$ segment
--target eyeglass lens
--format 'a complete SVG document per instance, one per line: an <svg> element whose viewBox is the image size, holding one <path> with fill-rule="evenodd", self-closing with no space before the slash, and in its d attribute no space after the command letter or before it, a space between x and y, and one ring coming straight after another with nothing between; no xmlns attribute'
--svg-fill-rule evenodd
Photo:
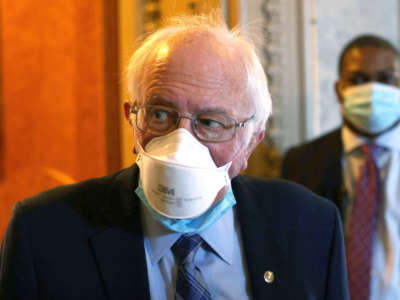
<svg viewBox="0 0 400 300"><path fill-rule="evenodd" d="M191 117L193 130L197 137L200 139L208 141L222 141L231 139L235 133L236 127L235 125L236 121L223 113L217 112L203 112L195 114ZM178 127L180 117L179 113L173 109L157 106L146 106L138 108L137 119L137 125L142 131L158 135L162 135L174 130Z"/></svg>

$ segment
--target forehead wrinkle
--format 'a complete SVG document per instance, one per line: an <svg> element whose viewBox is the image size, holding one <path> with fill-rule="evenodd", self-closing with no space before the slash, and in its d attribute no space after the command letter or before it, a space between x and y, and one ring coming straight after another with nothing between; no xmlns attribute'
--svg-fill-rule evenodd
<svg viewBox="0 0 400 300"><path fill-rule="evenodd" d="M233 109L239 105L242 109L244 104L247 108L246 95L247 91L246 87L247 81L246 72L240 55L234 47L213 43L208 40L191 39L183 43L170 43L168 55L162 56L157 56L158 51L155 49L152 56L149 60L142 78L144 86L142 95L146 98L153 96L157 96L168 99L191 99L197 102L204 98L213 102L212 106L218 105L217 101L221 101L224 106L228 105L233 111L237 111L236 115L240 116L239 112L243 112L248 110Z"/></svg>
<svg viewBox="0 0 400 300"><path fill-rule="evenodd" d="M176 84L180 85L180 84L189 86L202 88L209 89L217 89L221 87L226 81L218 75L213 73L203 74L195 74L188 72L176 72L165 70L167 71L162 73L155 77L162 83L169 84Z"/></svg>
<svg viewBox="0 0 400 300"><path fill-rule="evenodd" d="M173 80L163 81L158 78L154 78L147 86L145 91L146 97L150 97L155 95L159 96L165 100L169 99L192 98L202 98L206 97L208 100L215 99L219 97L218 93L221 91L221 87L217 84L209 85L204 85L197 83L192 82L184 83L180 81ZM193 87L197 88L195 95L193 95Z"/></svg>
<svg viewBox="0 0 400 300"><path fill-rule="evenodd" d="M177 68L183 75L186 66L189 66L189 74L198 77L205 76L204 82L212 81L231 81L238 78L233 75L237 72L237 68L241 63L240 54L234 45L229 44L223 36L219 38L206 32L186 36L186 38L174 40L171 44L169 56L165 59L165 64L172 65L172 69Z"/></svg>
<svg viewBox="0 0 400 300"><path fill-rule="evenodd" d="M181 90L190 89L190 87L196 87L206 94L214 90L219 90L224 87L233 86L233 78L227 71L223 72L222 67L218 67L217 70L207 71L203 69L199 70L180 68L170 64L166 61L157 61L147 70L146 79L149 81L144 83L146 85L146 89L160 88L165 87L174 88L178 88Z"/></svg>

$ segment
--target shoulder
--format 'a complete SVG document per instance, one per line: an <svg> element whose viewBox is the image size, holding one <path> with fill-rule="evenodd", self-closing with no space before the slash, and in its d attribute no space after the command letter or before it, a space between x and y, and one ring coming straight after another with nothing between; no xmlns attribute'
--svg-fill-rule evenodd
<svg viewBox="0 0 400 300"><path fill-rule="evenodd" d="M41 192L28 198L24 199L18 203L19 209L20 211L29 210L33 210L41 207L45 207L50 206L57 203L61 203L65 200L76 199L78 198L83 199L87 199L87 196L92 197L96 194L102 194L107 189L109 185L113 180L119 173L118 173L102 177L97 178L93 178L86 180L73 184L60 186L47 190Z"/></svg>
<svg viewBox="0 0 400 300"><path fill-rule="evenodd" d="M85 219L105 217L110 210L120 205L118 194L123 193L124 185L128 178L132 178L132 173L135 173L135 167L121 170L113 174L102 177L94 178L79 182L75 184L61 186L44 191L23 200L17 203L14 208L12 218L17 219L22 217L26 219L52 219L53 221L74 215L79 215ZM134 180L127 180L133 183Z"/></svg>
<svg viewBox="0 0 400 300"><path fill-rule="evenodd" d="M285 222L288 226L292 226L296 228L302 228L313 223L325 224L331 226L334 221L339 215L336 207L331 201L319 196L303 186L295 183L284 180L269 180L245 176L239 176L233 180L234 189L243 203L242 205L251 206L253 210L262 212L269 215L277 223Z"/></svg>
<svg viewBox="0 0 400 300"><path fill-rule="evenodd" d="M319 182L325 174L326 167L332 164L340 163L340 159L343 151L341 136L341 130L340 128L309 142L289 149L284 156L281 168L281 174L282 178L293 180L309 187L314 190L315 184Z"/></svg>
<svg viewBox="0 0 400 300"><path fill-rule="evenodd" d="M298 205L304 206L308 204L312 206L330 206L335 207L332 203L324 198L319 196L302 185L282 179L267 179L238 175L233 181L235 186L243 192L248 194L248 196L252 196L260 202L266 204L269 202L280 203L294 207Z"/></svg>
<svg viewBox="0 0 400 300"><path fill-rule="evenodd" d="M341 149L341 129L339 128L319 137L310 141L291 148L286 153L285 157L296 156L313 156L311 155L325 152L329 149Z"/></svg>

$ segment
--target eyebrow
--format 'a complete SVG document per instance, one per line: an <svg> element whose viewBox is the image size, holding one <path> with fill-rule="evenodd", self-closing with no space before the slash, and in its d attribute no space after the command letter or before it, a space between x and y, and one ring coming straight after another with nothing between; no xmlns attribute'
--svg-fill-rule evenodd
<svg viewBox="0 0 400 300"><path fill-rule="evenodd" d="M155 105L161 105L165 106L176 107L172 101L164 98L165 97L159 96L152 96L146 100L146 104Z"/></svg>
<svg viewBox="0 0 400 300"><path fill-rule="evenodd" d="M177 109L176 105L170 100L167 99L161 96L151 96L146 102L146 104L153 105L158 105L170 107ZM203 109L197 110L191 113L215 112L222 113L223 113L229 116L234 117L232 113L227 111L224 107L219 106L216 106L212 107L207 107Z"/></svg>
<svg viewBox="0 0 400 300"><path fill-rule="evenodd" d="M208 107L198 111L198 113L204 113L211 112L222 113L234 118L236 117L232 114L233 113L227 111L225 108L217 106L218 107Z"/></svg>

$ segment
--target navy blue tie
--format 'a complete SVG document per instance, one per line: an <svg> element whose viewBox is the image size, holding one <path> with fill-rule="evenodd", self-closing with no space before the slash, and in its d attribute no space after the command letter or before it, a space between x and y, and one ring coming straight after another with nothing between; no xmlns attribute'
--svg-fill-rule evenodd
<svg viewBox="0 0 400 300"><path fill-rule="evenodd" d="M172 250L178 263L178 272L176 286L176 291L175 300L211 300L211 295L207 288L204 278L201 273L200 269L194 264L194 259L196 252L202 243L202 238L197 234L192 235L182 235L174 245Z"/></svg>

